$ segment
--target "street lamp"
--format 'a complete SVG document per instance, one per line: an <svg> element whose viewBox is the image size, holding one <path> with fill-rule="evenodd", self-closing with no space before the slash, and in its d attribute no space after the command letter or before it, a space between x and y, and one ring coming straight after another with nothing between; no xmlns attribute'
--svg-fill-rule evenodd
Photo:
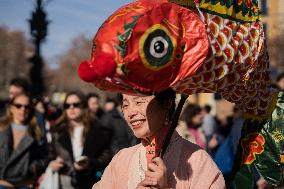
<svg viewBox="0 0 284 189"><path fill-rule="evenodd" d="M47 15L45 11L44 12L43 1L41 0L36 0L36 4L35 9L32 13L31 15L31 19L28 20L30 25L30 33L32 37L34 45L35 45L35 52L34 56L30 58L30 63L31 61L32 65L30 72L31 86L31 91L33 96L41 96L45 90L43 78L42 79L43 60L41 56L40 46L41 44L45 39L47 35L47 27L49 22L47 19Z"/></svg>

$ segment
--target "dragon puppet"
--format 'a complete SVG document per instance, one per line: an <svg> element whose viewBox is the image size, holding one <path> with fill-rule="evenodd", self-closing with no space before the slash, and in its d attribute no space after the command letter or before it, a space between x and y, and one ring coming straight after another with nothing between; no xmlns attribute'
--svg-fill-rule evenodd
<svg viewBox="0 0 284 189"><path fill-rule="evenodd" d="M253 188L254 183L253 178L256 172L270 184L277 187L283 183L282 174L284 142L283 116L284 112L284 95L270 88L271 81L269 74L269 62L262 24L261 24L257 0L138 0L120 8L109 17L99 29L94 39L91 59L81 63L78 69L79 76L85 81L93 83L98 89L129 94L150 94L163 91L170 88L181 94L208 93L219 93L225 99L233 103L244 112L244 125L234 167L234 176L232 187L237 188Z"/></svg>

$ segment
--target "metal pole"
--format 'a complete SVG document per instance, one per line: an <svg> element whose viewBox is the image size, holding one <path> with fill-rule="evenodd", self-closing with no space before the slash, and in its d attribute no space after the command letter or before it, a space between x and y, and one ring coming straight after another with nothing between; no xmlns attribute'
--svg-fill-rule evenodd
<svg viewBox="0 0 284 189"><path fill-rule="evenodd" d="M42 70L44 65L43 60L41 54L41 44L45 39L47 35L47 28L49 21L47 20L47 16L43 6L43 4L42 0L36 0L36 4L35 9L32 13L31 15L31 19L29 19L30 27L30 31L34 44L35 48L35 52L34 56L30 59L31 64L32 62L32 66L30 72L31 88L31 92L33 96L41 96L43 93L45 89L44 81L42 75Z"/></svg>

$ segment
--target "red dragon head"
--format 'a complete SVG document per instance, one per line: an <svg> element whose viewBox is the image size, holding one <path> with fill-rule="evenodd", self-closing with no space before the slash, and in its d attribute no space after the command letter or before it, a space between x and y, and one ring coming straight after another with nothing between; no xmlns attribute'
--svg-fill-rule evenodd
<svg viewBox="0 0 284 189"><path fill-rule="evenodd" d="M138 0L119 9L105 21L98 31L93 41L92 57L90 61L85 61L80 64L78 71L79 76L85 81L94 83L95 86L103 90L113 91L127 93L142 93L159 92L171 87L177 82L194 74L207 56L209 47L205 25L201 20L195 11L166 1L158 1Z"/></svg>

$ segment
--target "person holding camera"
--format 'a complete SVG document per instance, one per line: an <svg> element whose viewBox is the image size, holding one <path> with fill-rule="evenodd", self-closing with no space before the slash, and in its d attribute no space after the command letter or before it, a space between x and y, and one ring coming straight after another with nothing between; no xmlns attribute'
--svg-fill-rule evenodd
<svg viewBox="0 0 284 189"><path fill-rule="evenodd" d="M67 94L64 103L64 109L62 117L61 116L52 130L52 143L50 151L50 155L52 160L49 165L52 170L59 173L60 188L65 189L80 189L91 188L92 185L99 180L99 173L104 169L111 159L111 154L109 148L109 132L105 129L97 122L89 118L87 111L83 106L84 102L83 103L84 98L82 94L78 92L72 92Z"/></svg>

